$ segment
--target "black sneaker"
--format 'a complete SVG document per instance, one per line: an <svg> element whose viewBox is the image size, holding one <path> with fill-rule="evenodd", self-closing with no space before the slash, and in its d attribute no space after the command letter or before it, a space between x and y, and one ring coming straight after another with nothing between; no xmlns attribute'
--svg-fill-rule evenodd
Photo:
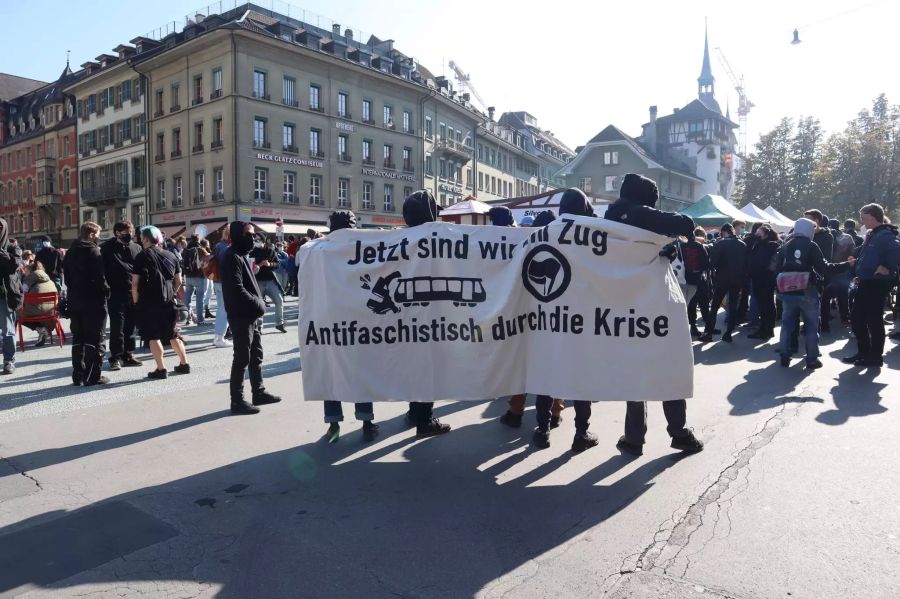
<svg viewBox="0 0 900 599"><path fill-rule="evenodd" d="M642 448L642 444L638 444L628 441L626 437L622 435L616 444L617 449L621 452L627 453L634 456L641 456L643 452Z"/></svg>
<svg viewBox="0 0 900 599"><path fill-rule="evenodd" d="M411 411L409 410L408 410L405 415L405 421L408 427L416 426L416 422L414 417Z"/></svg>
<svg viewBox="0 0 900 599"><path fill-rule="evenodd" d="M287 331L284 325L278 325L274 328L280 332L283 333L287 333Z"/></svg>
<svg viewBox="0 0 900 599"><path fill-rule="evenodd" d="M550 429L554 429L559 427L561 423L562 419L562 415L558 415L556 416L551 416L550 425Z"/></svg>
<svg viewBox="0 0 900 599"><path fill-rule="evenodd" d="M231 327L228 327L224 336L224 339L231 340L233 339L233 334L230 328Z"/></svg>
<svg viewBox="0 0 900 599"><path fill-rule="evenodd" d="M239 401L232 400L230 410L232 414L250 415L259 413L260 409L247 402L244 400L237 400Z"/></svg>
<svg viewBox="0 0 900 599"><path fill-rule="evenodd" d="M545 449L550 447L550 435L549 431L544 431L539 428L535 428L533 434L533 441L535 446L541 449Z"/></svg>
<svg viewBox="0 0 900 599"><path fill-rule="evenodd" d="M152 371L147 374L147 378L154 379L158 380L167 379L168 375L168 371L165 369L157 369Z"/></svg>
<svg viewBox="0 0 900 599"><path fill-rule="evenodd" d="M872 367L879 368L883 367L883 358L879 356L870 356L868 357L863 357L857 360L854 364L855 366L866 367Z"/></svg>
<svg viewBox="0 0 900 599"><path fill-rule="evenodd" d="M272 404L281 402L281 398L265 391L257 393L253 394L252 398L252 402L254 406L258 406Z"/></svg>
<svg viewBox="0 0 900 599"><path fill-rule="evenodd" d="M687 453L698 453L704 449L704 443L695 436L692 430L688 429L688 433L686 435L679 437L673 437L670 447Z"/></svg>
<svg viewBox="0 0 900 599"><path fill-rule="evenodd" d="M597 446L599 443L598 436L590 432L586 432L583 434L576 434L573 440L571 449L573 453L580 453L590 448Z"/></svg>
<svg viewBox="0 0 900 599"><path fill-rule="evenodd" d="M174 367L174 371L179 374L190 374L191 368L189 364L185 363L186 364L180 364Z"/></svg>
<svg viewBox="0 0 900 599"><path fill-rule="evenodd" d="M126 367L137 367L142 366L143 363L132 356L128 356L123 360L122 365Z"/></svg>
<svg viewBox="0 0 900 599"><path fill-rule="evenodd" d="M339 441L340 435L340 424L335 422L330 424L326 432L325 436L328 444L333 444Z"/></svg>
<svg viewBox="0 0 900 599"><path fill-rule="evenodd" d="M214 319L216 315L212 313L209 308L206 308L205 311L204 317L207 319Z"/></svg>
<svg viewBox="0 0 900 599"><path fill-rule="evenodd" d="M695 327L691 327L690 331L692 339L693 338L698 338L702 336L702 333Z"/></svg>
<svg viewBox="0 0 900 599"><path fill-rule="evenodd" d="M780 363L782 367L790 367L790 362L791 358L789 357L781 357L780 359Z"/></svg>
<svg viewBox="0 0 900 599"><path fill-rule="evenodd" d="M73 377L72 386L79 387L83 386L83 381L80 379L74 379Z"/></svg>
<svg viewBox="0 0 900 599"><path fill-rule="evenodd" d="M806 370L815 370L823 367L823 365L821 361L817 359L811 362L807 362L806 366Z"/></svg>
<svg viewBox="0 0 900 599"><path fill-rule="evenodd" d="M87 382L83 383L83 386L88 387L88 386L99 385L103 385L107 384L111 381L106 377L100 376L97 381L93 382Z"/></svg>
<svg viewBox="0 0 900 599"><path fill-rule="evenodd" d="M440 422L437 418L431 418L430 420L417 426L416 438L427 438L448 433L451 429L451 426Z"/></svg>
<svg viewBox="0 0 900 599"><path fill-rule="evenodd" d="M363 424L363 438L364 442L371 442L375 440L379 434L379 426L371 421L365 421Z"/></svg>
<svg viewBox="0 0 900 599"><path fill-rule="evenodd" d="M727 332L723 335L722 340L723 342L732 343L732 334L729 332Z"/></svg>
<svg viewBox="0 0 900 599"><path fill-rule="evenodd" d="M11 362L8 362L3 365L2 374L5 375L11 375L15 373L16 368L15 364Z"/></svg>
<svg viewBox="0 0 900 599"><path fill-rule="evenodd" d="M499 418L500 422L510 427L515 428L520 428L522 424L522 415L512 413L508 411L504 415Z"/></svg>
<svg viewBox="0 0 900 599"><path fill-rule="evenodd" d="M709 333L705 333L699 337L698 341L702 343L709 343L713 341L713 335Z"/></svg>
<svg viewBox="0 0 900 599"><path fill-rule="evenodd" d="M851 356L842 358L842 362L848 364L854 364L865 357L858 353Z"/></svg>

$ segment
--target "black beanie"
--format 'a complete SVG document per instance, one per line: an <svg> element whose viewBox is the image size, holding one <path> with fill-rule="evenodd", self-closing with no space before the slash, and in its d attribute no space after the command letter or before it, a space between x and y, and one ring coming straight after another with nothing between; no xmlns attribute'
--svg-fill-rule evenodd
<svg viewBox="0 0 900 599"><path fill-rule="evenodd" d="M349 210L338 210L331 214L328 221L330 231L332 232L343 229L353 229L357 228L357 223L355 214Z"/></svg>
<svg viewBox="0 0 900 599"><path fill-rule="evenodd" d="M554 212L550 210L546 210L541 212L535 217L531 227L543 227L551 223L555 220L556 216Z"/></svg>
<svg viewBox="0 0 900 599"><path fill-rule="evenodd" d="M438 212L437 205L433 195L430 190L423 189L415 192L408 197L404 202L402 210L405 223L410 227L436 221Z"/></svg>
<svg viewBox="0 0 900 599"><path fill-rule="evenodd" d="M507 206L497 206L490 208L488 215L492 225L504 227L512 227L516 225L511 211Z"/></svg>
<svg viewBox="0 0 900 599"><path fill-rule="evenodd" d="M654 208L659 198L659 193L656 183L652 180L633 173L625 174L625 176L620 188L619 198L623 200Z"/></svg>
<svg viewBox="0 0 900 599"><path fill-rule="evenodd" d="M561 197L559 211L560 215L565 214L571 214L575 216L593 216L593 209L590 202L583 191L577 188L570 188L565 191Z"/></svg>

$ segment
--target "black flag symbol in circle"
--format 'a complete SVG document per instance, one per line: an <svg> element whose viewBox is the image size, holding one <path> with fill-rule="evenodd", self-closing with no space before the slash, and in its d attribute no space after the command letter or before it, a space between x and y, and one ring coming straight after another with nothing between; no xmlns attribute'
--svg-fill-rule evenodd
<svg viewBox="0 0 900 599"><path fill-rule="evenodd" d="M564 255L556 248L547 244L534 247L526 256L523 265L522 278L525 288L537 299L542 302L549 302L561 297L571 283L571 267Z"/></svg>

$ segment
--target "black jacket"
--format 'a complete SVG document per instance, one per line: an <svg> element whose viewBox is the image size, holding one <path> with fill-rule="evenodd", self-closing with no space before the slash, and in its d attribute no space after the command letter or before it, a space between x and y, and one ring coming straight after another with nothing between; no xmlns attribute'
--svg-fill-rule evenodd
<svg viewBox="0 0 900 599"><path fill-rule="evenodd" d="M829 261L832 259L834 247L834 237L831 232L824 228L818 230L813 237L813 241L819 248L825 261Z"/></svg>
<svg viewBox="0 0 900 599"><path fill-rule="evenodd" d="M747 277L748 250L746 245L739 239L733 236L721 240L714 244L710 253L711 264L714 270L714 281L717 286L743 286Z"/></svg>
<svg viewBox="0 0 900 599"><path fill-rule="evenodd" d="M232 245L225 251L220 263L220 272L223 294L224 306L229 318L239 320L255 320L262 317L265 313L265 306L256 279L251 270L247 256L237 253Z"/></svg>
<svg viewBox="0 0 900 599"><path fill-rule="evenodd" d="M274 248L266 246L263 247L255 248L249 253L249 257L254 259L258 269L255 276L258 281L276 281L275 272L278 266L278 260ZM263 261L268 261L270 266L264 267L259 264Z"/></svg>
<svg viewBox="0 0 900 599"><path fill-rule="evenodd" d="M21 272L17 261L21 256L21 249L17 246L8 245L8 229L5 221L0 218L0 298L5 299L8 310L15 311L22 307L23 297L21 286Z"/></svg>
<svg viewBox="0 0 900 599"><path fill-rule="evenodd" d="M113 238L101 244L100 248L104 263L105 275L107 282L110 287L112 294L120 296L124 294L126 297L130 297L133 270L135 258L142 252L142 247L133 241L126 244L115 238Z"/></svg>
<svg viewBox="0 0 900 599"><path fill-rule="evenodd" d="M604 218L670 237L684 236L691 239L695 226L694 221L688 216L667 212L660 211L648 206L627 200L620 199L608 207Z"/></svg>
<svg viewBox="0 0 900 599"><path fill-rule="evenodd" d="M749 253L749 273L752 279L773 279L777 276L775 272L771 267L775 265L775 258L779 251L780 245L777 241L763 240L757 239L754 244Z"/></svg>
<svg viewBox="0 0 900 599"><path fill-rule="evenodd" d="M67 289L67 295L70 309L78 310L87 309L105 308L105 302L109 295L109 287L106 281L103 259L99 246L95 243L81 240L76 240L66 254L63 265Z"/></svg>
<svg viewBox="0 0 900 599"><path fill-rule="evenodd" d="M792 263L785 264L785 255L793 255L799 250L802 259L803 267L799 272L811 272L811 286L815 286L813 279L824 279L825 275L843 272L849 269L849 263L831 263L826 260L817 244L805 237L793 237L784 244L777 254L777 272L797 272L798 268ZM803 291L790 292L791 295L804 295Z"/></svg>
<svg viewBox="0 0 900 599"><path fill-rule="evenodd" d="M62 272L62 258L59 249L54 247L43 248L36 253L35 259L42 263L47 274L51 280L55 279L61 276Z"/></svg>

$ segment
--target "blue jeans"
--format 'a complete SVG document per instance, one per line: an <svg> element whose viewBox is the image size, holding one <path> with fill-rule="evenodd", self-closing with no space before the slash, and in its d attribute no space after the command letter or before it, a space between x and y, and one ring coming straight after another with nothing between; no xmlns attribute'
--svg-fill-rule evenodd
<svg viewBox="0 0 900 599"><path fill-rule="evenodd" d="M324 401L324 408L325 416L324 421L327 423L335 423L343 421L343 412L341 402L333 401ZM372 421L374 417L373 403L355 403L355 416L358 421Z"/></svg>
<svg viewBox="0 0 900 599"><path fill-rule="evenodd" d="M267 297L275 304L275 322L276 326L284 326L283 298L278 283L274 280L257 281L263 298Z"/></svg>
<svg viewBox="0 0 900 599"><path fill-rule="evenodd" d="M801 314L805 325L806 357L807 363L812 363L820 356L819 347L818 329L820 308L818 290L814 288L806 291L804 295L780 294L783 306L782 325L780 335L780 353L783 358L789 358L792 354L790 348L791 340L799 324Z"/></svg>
<svg viewBox="0 0 900 599"><path fill-rule="evenodd" d="M227 315L224 304L222 285L222 282L215 282L214 284L217 304L215 323L215 336L220 338L224 336L227 330L228 324Z"/></svg>
<svg viewBox="0 0 900 599"><path fill-rule="evenodd" d="M15 341L16 327L16 312L9 309L4 298L0 298L0 337L2 337L2 350L4 363L15 364L16 345Z"/></svg>
<svg viewBox="0 0 900 599"><path fill-rule="evenodd" d="M198 323L204 323L204 300L206 293L207 279L203 277L188 277L185 281L184 303L189 309L192 296L195 296L195 315Z"/></svg>

